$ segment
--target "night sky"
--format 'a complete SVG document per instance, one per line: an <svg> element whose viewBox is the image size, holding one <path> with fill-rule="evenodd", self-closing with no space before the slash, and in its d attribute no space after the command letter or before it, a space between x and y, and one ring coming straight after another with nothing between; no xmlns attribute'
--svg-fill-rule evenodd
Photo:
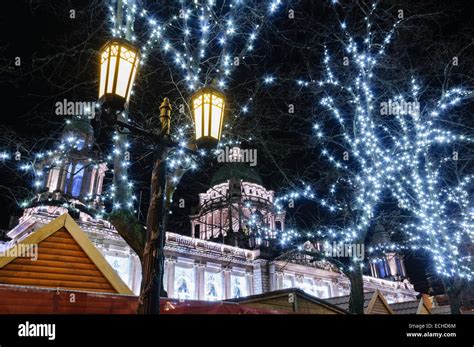
<svg viewBox="0 0 474 347"><path fill-rule="evenodd" d="M265 27L256 43L254 53L233 73L227 89L229 112L229 125L226 135L244 141L243 146L258 149L258 170L267 188L282 193L304 181L314 182L324 193L331 179L330 166L319 155L320 149L312 137L312 125L322 112L318 99L308 90L295 86L295 79L317 80L320 75L324 44L333 49L340 18L347 18L348 23L356 25L354 32L363 32L359 23L363 16L356 1L340 1L335 11L330 1L293 1L281 11L295 10L295 19L291 20L285 15L278 15ZM0 93L2 100L2 136L0 150L14 151L18 148L30 154L46 149L56 141L64 124L64 119L54 114L55 103L64 99L94 101L97 96L98 50L110 36L106 1L9 1L0 15L0 30L2 37L0 60ZM410 72L420 77L429 88L438 89L446 82L445 68L453 56L459 55L459 67L451 73L449 84L474 85L474 28L472 17L474 6L472 1L415 1L382 2L377 29L386 30L394 21L400 8L412 19L399 31L387 54L393 56L392 67L385 73L393 82ZM175 109L190 97L182 76L167 56L156 51L142 70L131 105L131 115L138 124L144 125L149 116L157 113L162 97L169 96ZM211 177L220 166L208 158L198 171L186 174L175 195L175 200L185 198L185 209L174 207L169 226L170 231L190 234L189 214L198 201L198 193L207 190ZM8 229L11 215L22 215L18 203L32 191L30 178L17 172L13 166L4 163L0 175L0 229ZM132 140L133 156L130 174L135 183L135 193L141 196L141 221L147 208L149 178L152 162L151 147L137 138ZM303 229L330 222L332 216L312 203L302 201L288 215L288 225ZM407 258L407 269L416 290L426 291L426 257L421 254L410 254ZM110 129L99 120L93 120L98 150L104 156L110 151ZM164 16L177 10L169 4L177 1L144 1L145 7L154 9ZM471 132L474 125L472 115L474 111L471 103L458 117L466 126ZM388 196L380 210L388 215L397 205ZM271 88L265 87L261 79L267 75L275 76L279 82ZM287 116L288 104L295 105L296 115ZM135 30L141 34L146 29L138 23ZM249 105L249 112L241 113L242 105ZM76 19L70 19L70 9L75 9ZM14 65L16 57L21 58L21 66ZM173 126L178 126L178 116L173 117ZM464 164L473 169L469 157ZM109 173L106 184L112 181ZM213 66L205 66L212 73ZM336 129L325 129L330 133Z"/></svg>

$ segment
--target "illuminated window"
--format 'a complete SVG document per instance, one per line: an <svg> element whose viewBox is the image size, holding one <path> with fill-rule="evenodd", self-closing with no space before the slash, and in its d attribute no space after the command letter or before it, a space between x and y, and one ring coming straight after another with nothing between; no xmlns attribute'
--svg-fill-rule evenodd
<svg viewBox="0 0 474 347"><path fill-rule="evenodd" d="M222 299L222 277L221 273L205 272L205 299L209 301L223 300Z"/></svg>
<svg viewBox="0 0 474 347"><path fill-rule="evenodd" d="M241 276L231 275L231 292L232 298L239 298L244 297L248 295L247 291L246 280L244 276Z"/></svg>
<svg viewBox="0 0 474 347"><path fill-rule="evenodd" d="M82 163L77 163L74 169L75 173L71 173L75 176L73 177L72 190L72 195L73 197L77 197L81 195L82 181L83 181L84 169Z"/></svg>
<svg viewBox="0 0 474 347"><path fill-rule="evenodd" d="M175 296L181 299L194 299L194 272L193 268L186 268L177 266L175 269L175 277L174 288Z"/></svg>
<svg viewBox="0 0 474 347"><path fill-rule="evenodd" d="M294 277L290 275L284 275L283 282L283 288L293 288L294 286Z"/></svg>

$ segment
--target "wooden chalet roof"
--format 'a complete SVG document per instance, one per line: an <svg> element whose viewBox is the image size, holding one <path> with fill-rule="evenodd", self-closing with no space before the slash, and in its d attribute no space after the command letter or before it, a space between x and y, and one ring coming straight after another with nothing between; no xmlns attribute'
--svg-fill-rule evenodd
<svg viewBox="0 0 474 347"><path fill-rule="evenodd" d="M433 307L431 310L431 314L451 314L451 309L449 305L445 305L441 306Z"/></svg>
<svg viewBox="0 0 474 347"><path fill-rule="evenodd" d="M403 302L390 304L391 309L392 309L395 314L430 314L430 311L426 306L422 298L418 300L409 301Z"/></svg>
<svg viewBox="0 0 474 347"><path fill-rule="evenodd" d="M34 232L0 256L0 284L46 288L66 289L90 292L100 292L133 295L132 292L93 244L67 212ZM37 247L38 259L11 256L13 247L21 247L18 245Z"/></svg>
<svg viewBox="0 0 474 347"><path fill-rule="evenodd" d="M369 291L364 293L364 314L393 314L393 310L392 310L383 296L378 290L373 291ZM326 301L343 309L347 311L349 310L349 303L350 295L336 297L325 299Z"/></svg>
<svg viewBox="0 0 474 347"><path fill-rule="evenodd" d="M286 312L290 312L308 314L348 314L347 310L344 309L326 301L308 294L301 289L293 288L288 288L245 297L226 300L228 302L234 302L243 305L259 309L265 309L276 310Z"/></svg>

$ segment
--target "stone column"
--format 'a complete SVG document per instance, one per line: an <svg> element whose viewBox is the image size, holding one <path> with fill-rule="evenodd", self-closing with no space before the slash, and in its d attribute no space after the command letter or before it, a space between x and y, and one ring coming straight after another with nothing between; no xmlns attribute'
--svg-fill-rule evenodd
<svg viewBox="0 0 474 347"><path fill-rule="evenodd" d="M222 291L223 295L223 299L227 299L231 298L232 295L231 290L231 278L230 273L231 275L231 269L229 268L224 268L223 271L223 289Z"/></svg>
<svg viewBox="0 0 474 347"><path fill-rule="evenodd" d="M87 193L89 196L89 194L93 196L94 198L95 193L94 191L97 174L98 170L96 168L92 168L91 170L89 182L89 185Z"/></svg>
<svg viewBox="0 0 474 347"><path fill-rule="evenodd" d="M403 273L404 274L400 274L404 277L406 277L406 271L404 261L404 257L399 256L399 259L400 263Z"/></svg>
<svg viewBox="0 0 474 347"><path fill-rule="evenodd" d="M175 268L176 260L170 258L168 261L168 270L167 289L168 297L172 298L176 297L174 295L174 286Z"/></svg>
<svg viewBox="0 0 474 347"><path fill-rule="evenodd" d="M106 170L107 170L107 168L105 164L100 164L99 169L99 173L98 173L96 194L99 195L102 193L103 182Z"/></svg>
<svg viewBox="0 0 474 347"><path fill-rule="evenodd" d="M56 189L64 193L65 191L65 186L64 188L65 181L67 174L67 168L69 164L66 162L64 165L63 163L59 171Z"/></svg>
<svg viewBox="0 0 474 347"><path fill-rule="evenodd" d="M283 289L283 277L284 275L282 271L276 271L275 274L276 279L275 287L274 291L275 290Z"/></svg>
<svg viewBox="0 0 474 347"><path fill-rule="evenodd" d="M196 263L195 265L194 263L195 271L195 284L196 296L197 300L205 300L205 294L204 273L205 265Z"/></svg>
<svg viewBox="0 0 474 347"><path fill-rule="evenodd" d="M396 256L395 253L388 253L386 257L386 261L389 269L389 275L394 276L397 274L397 267L395 257Z"/></svg>
<svg viewBox="0 0 474 347"><path fill-rule="evenodd" d="M246 272L245 276L247 289L247 295L252 295L255 293L254 290L254 277L253 272Z"/></svg>
<svg viewBox="0 0 474 347"><path fill-rule="evenodd" d="M56 168L52 168L49 172L49 176L47 186L49 192L53 192L53 191L57 190L58 184L60 177L60 169Z"/></svg>
<svg viewBox="0 0 474 347"><path fill-rule="evenodd" d="M277 282L275 270L275 264L271 263L269 266L269 275L270 291L278 290L277 289Z"/></svg>
<svg viewBox="0 0 474 347"><path fill-rule="evenodd" d="M266 272L264 268L266 265L266 261L262 259L259 259L254 262L254 270L253 272L254 276L253 280L254 292L256 294L261 294L266 290L265 285L266 280L264 277Z"/></svg>
<svg viewBox="0 0 474 347"><path fill-rule="evenodd" d="M169 266L170 268L169 260L170 259L165 257L164 264L163 282L163 287L164 289L168 294L169 297L168 287L169 273Z"/></svg>
<svg viewBox="0 0 474 347"><path fill-rule="evenodd" d="M303 288L304 282L304 277L300 274L296 274L295 276L295 280L294 287L301 289Z"/></svg>
<svg viewBox="0 0 474 347"><path fill-rule="evenodd" d="M371 261L368 263L370 264L371 276L376 278L377 276L377 274L375 268L375 264Z"/></svg>
<svg viewBox="0 0 474 347"><path fill-rule="evenodd" d="M194 283L195 299L198 300L204 300L203 295L203 289L202 291L204 281L202 267L203 269L203 265L199 263L194 263L193 267L194 269Z"/></svg>
<svg viewBox="0 0 474 347"><path fill-rule="evenodd" d="M83 198L87 198L88 193L90 184L91 169L86 165L84 165L82 169L82 176L81 187L79 196Z"/></svg>
<svg viewBox="0 0 474 347"><path fill-rule="evenodd" d="M339 291L337 283L337 280L332 280L330 283L330 290L329 297L335 297L339 296Z"/></svg>

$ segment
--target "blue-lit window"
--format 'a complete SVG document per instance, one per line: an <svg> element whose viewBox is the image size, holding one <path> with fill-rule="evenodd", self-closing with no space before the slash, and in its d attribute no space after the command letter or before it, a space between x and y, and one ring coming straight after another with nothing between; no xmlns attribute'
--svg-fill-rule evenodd
<svg viewBox="0 0 474 347"><path fill-rule="evenodd" d="M382 259L382 261L377 262L377 268L379 276L379 278L384 278L388 275L387 274L385 266L385 259Z"/></svg>
<svg viewBox="0 0 474 347"><path fill-rule="evenodd" d="M84 172L83 166L81 163L77 163L74 170L74 174L72 186L72 196L76 197L80 196L81 192L83 176Z"/></svg>
<svg viewBox="0 0 474 347"><path fill-rule="evenodd" d="M85 140L83 139L78 139L77 142L77 148L78 150L82 150L83 149L85 144Z"/></svg>

